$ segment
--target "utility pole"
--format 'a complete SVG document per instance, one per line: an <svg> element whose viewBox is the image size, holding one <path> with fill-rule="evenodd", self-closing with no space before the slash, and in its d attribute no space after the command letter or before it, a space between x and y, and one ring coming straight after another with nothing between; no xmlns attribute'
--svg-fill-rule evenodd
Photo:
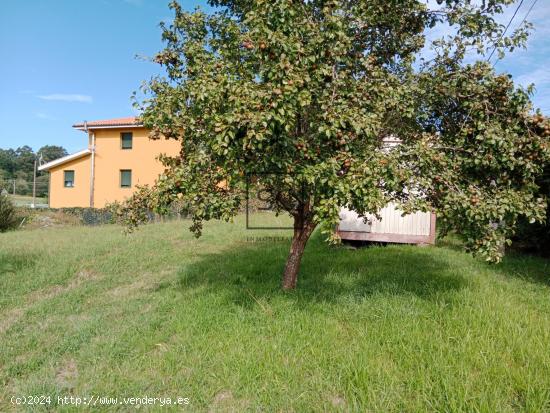
<svg viewBox="0 0 550 413"><path fill-rule="evenodd" d="M17 195L16 194L16 181L17 180L13 179L13 196Z"/></svg>
<svg viewBox="0 0 550 413"><path fill-rule="evenodd" d="M35 208L36 192L36 184L37 166L37 159L35 155L34 164L34 168L33 187L33 197L32 201L31 208Z"/></svg>

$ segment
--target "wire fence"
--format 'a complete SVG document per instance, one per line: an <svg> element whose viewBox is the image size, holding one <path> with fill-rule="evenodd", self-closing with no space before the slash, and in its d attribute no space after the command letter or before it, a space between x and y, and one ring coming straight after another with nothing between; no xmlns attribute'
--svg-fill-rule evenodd
<svg viewBox="0 0 550 413"><path fill-rule="evenodd" d="M44 208L48 207L49 187L49 182L43 180L38 178L36 182L20 179L8 179L0 180L0 193L4 194L9 196L16 206L25 207L29 207Z"/></svg>

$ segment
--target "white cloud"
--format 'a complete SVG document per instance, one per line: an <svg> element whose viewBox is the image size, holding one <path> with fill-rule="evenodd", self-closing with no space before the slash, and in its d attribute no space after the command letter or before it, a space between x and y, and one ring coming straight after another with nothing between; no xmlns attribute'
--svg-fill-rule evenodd
<svg viewBox="0 0 550 413"><path fill-rule="evenodd" d="M521 75L516 78L517 82L523 85L523 86L527 86L532 83L536 86L549 85L550 83L550 71L545 68L540 68L535 70Z"/></svg>
<svg viewBox="0 0 550 413"><path fill-rule="evenodd" d="M73 102L92 103L93 100L91 96L87 95L75 94L51 94L47 95L38 95L37 97L43 100Z"/></svg>
<svg viewBox="0 0 550 413"><path fill-rule="evenodd" d="M536 69L529 72L523 73L516 78L517 83L518 83L525 87L531 84L535 84L535 89L533 97L533 101L535 108L541 108L547 115L550 110L550 71L542 67Z"/></svg>
<svg viewBox="0 0 550 413"><path fill-rule="evenodd" d="M40 119L52 120L56 120L57 119L43 112L37 112L36 111L35 116Z"/></svg>

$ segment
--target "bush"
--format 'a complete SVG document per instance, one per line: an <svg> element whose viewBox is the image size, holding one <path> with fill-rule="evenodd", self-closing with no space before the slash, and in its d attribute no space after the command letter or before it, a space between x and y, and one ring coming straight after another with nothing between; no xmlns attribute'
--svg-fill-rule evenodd
<svg viewBox="0 0 550 413"><path fill-rule="evenodd" d="M64 213L76 217L80 220L82 224L87 225L98 225L109 224L114 223L114 218L112 212L107 208L99 208L77 207L70 208L62 208L58 210Z"/></svg>
<svg viewBox="0 0 550 413"><path fill-rule="evenodd" d="M7 195L4 194L0 194L0 232L4 232L17 227L18 221L15 207Z"/></svg>
<svg viewBox="0 0 550 413"><path fill-rule="evenodd" d="M514 246L521 250L538 254L544 256L550 256L550 165L547 165L543 174L537 182L540 188L539 195L546 197L549 202L546 213L546 223L542 224L537 223L533 224L528 223L526 219L520 220L518 224L518 230L514 239Z"/></svg>

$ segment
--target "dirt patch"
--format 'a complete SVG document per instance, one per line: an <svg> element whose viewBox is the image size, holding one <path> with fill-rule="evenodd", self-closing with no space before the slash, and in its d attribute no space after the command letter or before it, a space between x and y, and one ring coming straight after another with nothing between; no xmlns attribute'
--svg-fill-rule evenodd
<svg viewBox="0 0 550 413"><path fill-rule="evenodd" d="M76 385L76 381L78 377L78 371L76 363L73 359L69 359L62 364L56 372L55 380L58 386L65 389L73 389Z"/></svg>
<svg viewBox="0 0 550 413"><path fill-rule="evenodd" d="M72 314L65 317L64 318L64 319L67 324L74 325L80 325L84 323L89 321L92 317L86 314Z"/></svg>
<svg viewBox="0 0 550 413"><path fill-rule="evenodd" d="M68 288L60 285L55 285L50 287L33 292L28 295L30 301L34 302L53 298L63 292Z"/></svg>
<svg viewBox="0 0 550 413"><path fill-rule="evenodd" d="M139 279L129 284L124 284L116 287L109 291L109 295L119 298L121 297L125 297L129 296L138 291L143 290L149 285L153 283L152 281L145 279Z"/></svg>
<svg viewBox="0 0 550 413"><path fill-rule="evenodd" d="M43 300L50 299L55 297L60 294L71 290L76 288L82 284L88 281L100 278L100 275L91 270L83 269L76 273L76 274L70 281L66 286L59 285L55 285L47 288L36 291L29 294L29 301L33 302Z"/></svg>
<svg viewBox="0 0 550 413"><path fill-rule="evenodd" d="M15 308L0 316L0 335L6 331L13 325L24 315L25 309L21 308Z"/></svg>
<svg viewBox="0 0 550 413"><path fill-rule="evenodd" d="M244 411L248 405L248 401L240 399L234 397L233 393L229 390L222 390L216 394L209 408L209 413L216 413L220 412L229 413L236 413Z"/></svg>
<svg viewBox="0 0 550 413"><path fill-rule="evenodd" d="M171 285L171 281L164 279L166 275L172 274L176 271L173 269L166 269L155 274L149 273L140 274L140 277L132 282L115 287L109 291L109 295L117 298L135 295L135 293L149 293L158 291Z"/></svg>
<svg viewBox="0 0 550 413"><path fill-rule="evenodd" d="M80 280L86 280L93 279L97 278L97 273L92 270L86 269L81 269L77 274L76 278Z"/></svg>
<svg viewBox="0 0 550 413"><path fill-rule="evenodd" d="M58 285L51 286L46 288L29 293L26 297L26 302L21 306L10 310L0 316L0 334L4 333L13 325L18 322L25 312L35 304L55 297L61 294L74 289L86 282L95 279L100 278L100 275L90 270L80 270L71 280L66 286Z"/></svg>
<svg viewBox="0 0 550 413"><path fill-rule="evenodd" d="M158 343L154 344L153 348L149 351L149 354L153 357L162 357L162 355L166 353L170 350L170 346L166 343L162 342L164 343Z"/></svg>
<svg viewBox="0 0 550 413"><path fill-rule="evenodd" d="M346 402L344 398L339 396L333 396L330 400L332 406L338 409L344 409L346 406Z"/></svg>

